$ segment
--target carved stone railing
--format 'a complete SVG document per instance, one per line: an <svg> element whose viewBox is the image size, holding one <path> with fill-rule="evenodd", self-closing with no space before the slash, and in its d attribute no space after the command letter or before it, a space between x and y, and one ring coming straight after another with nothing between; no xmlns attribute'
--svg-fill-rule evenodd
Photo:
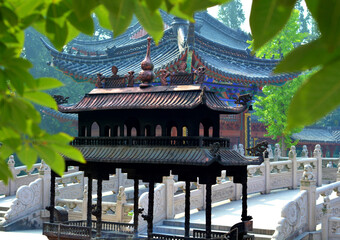
<svg viewBox="0 0 340 240"><path fill-rule="evenodd" d="M18 189L22 186L23 186L27 185L36 180L39 176L39 172L43 171L42 170L42 163L37 163L33 165L31 169L27 169L26 165L15 167L15 161L13 156L10 156L8 162L8 166L12 173L13 177L14 178L10 179L7 185L2 181L0 181L0 195L10 196L15 195ZM72 172L78 171L78 167L69 167L68 170L67 174L71 173Z"/></svg>
<svg viewBox="0 0 340 240"><path fill-rule="evenodd" d="M102 202L102 217L103 221L114 222L121 222L126 223L130 222L132 218L129 214L133 209L133 204L121 202ZM74 221L84 219L87 217L87 197L84 193L84 197L82 200L72 199L56 199L56 205L63 207L68 210L68 214L69 220ZM94 200L91 204L97 204ZM95 220L94 216L91 217Z"/></svg>
<svg viewBox="0 0 340 240"><path fill-rule="evenodd" d="M156 146L193 147L208 147L214 143L219 142L221 147L229 147L230 143L229 139L221 138L199 137L76 137L71 143L71 145L78 146L82 145L89 146L87 145L94 146Z"/></svg>
<svg viewBox="0 0 340 240"><path fill-rule="evenodd" d="M312 235L316 235L316 238L323 239L339 239L340 233L340 182L336 182L331 184L316 188L316 179L312 171L312 167L308 163L304 168L305 170L301 182L301 192L281 210L281 219L272 238L277 240L286 239L292 239L308 231ZM321 224L322 231L316 232L316 225Z"/></svg>
<svg viewBox="0 0 340 240"><path fill-rule="evenodd" d="M340 239L340 217L330 217L328 220L328 237L327 239L331 240L335 240ZM327 231L326 228L325 231Z"/></svg>
<svg viewBox="0 0 340 240"><path fill-rule="evenodd" d="M4 217L6 221L6 224L13 222L20 218L24 217L29 214L35 211L39 210L43 208L43 179L39 178L32 182L27 186L22 186L18 189L15 200L12 203L8 211L6 212Z"/></svg>

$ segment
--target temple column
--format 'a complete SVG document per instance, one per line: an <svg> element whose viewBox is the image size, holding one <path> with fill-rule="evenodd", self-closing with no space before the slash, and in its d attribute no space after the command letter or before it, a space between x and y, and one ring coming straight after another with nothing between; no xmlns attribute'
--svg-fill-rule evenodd
<svg viewBox="0 0 340 240"><path fill-rule="evenodd" d="M242 183L242 211L241 220L243 221L247 221L249 220L247 216L248 215L247 210L247 181L246 181Z"/></svg>
<svg viewBox="0 0 340 240"><path fill-rule="evenodd" d="M138 221L139 211L138 204L139 188L139 181L136 177L134 180L134 231L135 237L138 237Z"/></svg>
<svg viewBox="0 0 340 240"><path fill-rule="evenodd" d="M190 182L191 181L187 180L184 182L186 183L185 192L185 233L184 237L189 237L190 229Z"/></svg>
<svg viewBox="0 0 340 240"><path fill-rule="evenodd" d="M211 216L212 212L211 203L211 188L212 186L211 181L208 181L206 184L206 238L209 239L211 238Z"/></svg>
<svg viewBox="0 0 340 240"><path fill-rule="evenodd" d="M97 237L101 237L102 221L102 177L98 177L97 184L97 209L96 207L97 226L96 231L97 229Z"/></svg>
<svg viewBox="0 0 340 240"><path fill-rule="evenodd" d="M148 209L148 213L147 220L148 224L147 229L148 239L152 239L153 227L153 216L154 198L154 186L155 184L153 180L152 179L149 183L149 196Z"/></svg>
<svg viewBox="0 0 340 240"><path fill-rule="evenodd" d="M91 216L92 212L92 179L93 181L92 176L91 174L88 174L88 195L87 199L88 197L87 208L87 227L91 227L92 225L92 220Z"/></svg>
<svg viewBox="0 0 340 240"><path fill-rule="evenodd" d="M54 223L54 216L55 200L55 182L56 174L52 169L51 171L51 178L50 195L50 207L49 205L48 209L50 212L50 223Z"/></svg>

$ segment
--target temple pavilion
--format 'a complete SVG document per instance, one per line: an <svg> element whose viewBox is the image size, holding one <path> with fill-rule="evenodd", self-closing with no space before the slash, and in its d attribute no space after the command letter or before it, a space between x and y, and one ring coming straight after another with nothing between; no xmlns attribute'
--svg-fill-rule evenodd
<svg viewBox="0 0 340 240"><path fill-rule="evenodd" d="M242 184L242 214L239 223L235 223L234 231L228 235L230 239L243 239L252 225L252 217L247 215L247 165L260 165L263 160L263 151L268 147L264 144L251 150L257 157L250 160L231 149L229 139L220 137L220 114L237 115L248 109L251 102L251 94L241 95L235 102L235 106L229 106L204 85L205 73L205 66L198 66L194 73L185 71L186 61L175 71L170 73L165 69L161 69L161 85L152 85L154 77L152 58L154 50L159 53L168 48L166 44L155 47L150 38L141 41L147 44L145 59L140 63L142 70L136 79L133 74L136 69L130 70L127 76L118 75L116 66L111 67L111 75L105 72L96 74L96 87L79 102L71 106L59 105L59 111L65 113L78 114L79 136L71 143L82 152L88 163L80 164L65 158L67 165L78 165L88 178L88 193L87 220L82 222L55 222L58 211L54 206L54 187L55 175L52 173L51 190L50 223L44 223L44 234L51 239L57 239L57 230L63 232L62 239L74 239L80 236L85 240L95 236L101 239L110 239L121 234L126 234L126 229L133 229L132 233L138 238L138 216L143 210L138 208L138 180L149 183L148 211L142 215L147 224L147 239L174 239L173 236L162 236L153 232L154 194L155 184L162 182L162 178L171 174L178 175L178 179L186 182L186 189L190 189L190 182L196 182L199 178L199 184L206 184L206 230L199 239L211 239L219 234L211 231L211 188L222 170L226 170L226 175L232 177L234 182ZM129 179L134 179L134 211L133 224L105 223L105 230L102 220L102 181L108 179L110 174L115 174L117 167L126 173ZM189 236L190 222L190 191L185 191L185 234L175 239L193 239ZM92 207L92 179L97 179L98 188L97 204ZM91 127L95 121L99 127L99 137L93 137ZM91 214L96 215L96 221L92 223ZM200 125L203 125L203 135L200 136ZM98 65L97 71L106 69ZM219 239L226 237L224 232ZM169 55L163 55L164 60Z"/></svg>

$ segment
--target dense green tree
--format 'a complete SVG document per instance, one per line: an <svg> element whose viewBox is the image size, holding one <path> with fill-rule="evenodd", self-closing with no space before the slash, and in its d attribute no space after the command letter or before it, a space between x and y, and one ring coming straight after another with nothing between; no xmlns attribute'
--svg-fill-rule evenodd
<svg viewBox="0 0 340 240"><path fill-rule="evenodd" d="M299 12L299 21L300 25L299 32L304 33L310 33L308 26L309 21L309 17L305 10L305 9L302 4L302 0L298 0L295 7Z"/></svg>
<svg viewBox="0 0 340 240"><path fill-rule="evenodd" d="M292 144L290 137L294 132L299 132L302 128L296 128L289 131L285 131L287 124L287 114L290 103L294 94L300 86L303 80L307 77L303 75L295 79L287 82L282 86L276 86L272 85L264 86L263 91L263 96L258 96L254 105L255 115L259 116L259 120L265 124L267 132L266 136L270 136L271 138L280 142L283 153L285 148L290 146ZM297 10L294 10L285 27L278 33L274 39L267 43L255 53L258 56L264 56L268 58L274 57L279 58L286 55L307 37L309 33L303 33L299 32L300 26L299 15L302 13ZM253 46L253 41L251 41L251 46Z"/></svg>
<svg viewBox="0 0 340 240"><path fill-rule="evenodd" d="M231 1L227 3L220 6L219 5L218 14L218 19L226 25L231 28L237 30L235 29L240 29L241 26L245 20L245 15L243 10L241 1L239 0L231 0Z"/></svg>
<svg viewBox="0 0 340 240"><path fill-rule="evenodd" d="M303 41L308 35L308 33L303 33L299 31L300 27L299 16L300 15L298 10L293 10L290 18L285 27L276 35L274 39L267 43L255 52L256 56L259 57L265 56L265 58L272 58L274 55L274 58L279 59L287 54L291 51L298 45L303 42ZM251 42L251 47L253 47L253 39Z"/></svg>
<svg viewBox="0 0 340 240"><path fill-rule="evenodd" d="M304 71L318 66L319 71L315 71L302 85L295 94L290 105L288 112L288 120L287 131L313 123L337 107L340 103L340 96L337 91L340 90L339 72L340 62L340 2L335 0L324 1L318 0L305 0L308 9L317 23L313 26L318 26L321 34L319 38L295 49L286 56L276 68L276 73ZM250 20L250 24L254 41L253 47L255 51L277 35L288 21L296 3L296 0L279 1L265 0L254 0L252 6Z"/></svg>
<svg viewBox="0 0 340 240"><path fill-rule="evenodd" d="M279 142L281 147L281 151L284 152L286 148L296 144L296 142L292 143L291 139L291 135L302 130L301 128L296 128L287 132L285 130L287 126L287 111L294 94L300 86L303 81L307 76L303 75L295 79L287 82L283 86L265 85L262 90L263 96L258 96L254 104L254 113L252 114L259 116L259 121L263 122L266 127L267 133L266 135Z"/></svg>

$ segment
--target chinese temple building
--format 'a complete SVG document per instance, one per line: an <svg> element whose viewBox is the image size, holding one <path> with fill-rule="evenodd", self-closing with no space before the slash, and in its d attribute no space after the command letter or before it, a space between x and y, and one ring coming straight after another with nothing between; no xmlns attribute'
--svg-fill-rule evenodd
<svg viewBox="0 0 340 240"><path fill-rule="evenodd" d="M237 231L240 237L245 236L251 225L252 217L247 215L247 165L260 165L263 160L263 153L267 147L265 143L251 150L257 158L247 159L236 151L230 149L230 139L220 137L220 115L234 115L241 114L249 108L252 96L248 94L239 96L235 102L236 106L229 106L204 85L202 79L205 79L204 69L200 68L194 73L184 71L187 64L181 64L177 71L170 73L165 69L159 70L161 77L161 85L153 85L154 72L153 71L151 39L148 37L148 48L143 50L148 53L141 64L142 70L139 74L139 82L138 86L131 70L127 76L117 76L116 67L112 67L112 76L97 74L96 88L84 96L82 100L74 105L70 106L59 105L59 111L63 113L78 114L78 128L79 136L71 143L81 151L88 163L80 164L65 158L67 165L78 165L89 179L88 192L87 220L84 226L70 223L69 235L63 238L75 237L81 229L104 239L109 239L109 233L118 234L125 227L134 229L134 235L138 237L138 213L143 212L138 207L138 180L149 183L148 212L142 216L147 223L147 239L170 239L169 236L153 235L154 188L155 184L162 182L163 177L171 174L178 175L178 179L186 182L186 189L190 189L190 182L196 182L199 177L199 184L206 184L206 230L204 234L204 239L210 239L214 234L211 230L211 186L216 183L216 177L220 176L222 170L226 170L226 174L233 177L233 182L242 184L242 209L241 222L236 224ZM110 174L114 174L118 167L126 173L129 179L134 179L134 221L131 225L126 224L121 228L112 228L111 231L102 232L101 208L102 198L102 181L108 179ZM44 224L44 233L51 239L56 239L55 230L58 224L54 223L54 176L52 176L51 189L50 223ZM185 191L185 239L192 239L189 235L190 225L190 191ZM95 207L91 206L92 179L97 179L98 191L97 203ZM98 124L98 137L93 136L92 125ZM91 212L96 218L95 230L92 227ZM204 132L199 132L202 124ZM158 51L162 51L159 45Z"/></svg>
<svg viewBox="0 0 340 240"><path fill-rule="evenodd" d="M248 48L250 37L240 30L236 31L224 25L206 12L199 12L195 14L195 23L191 23L161 11L164 24L164 35L158 45L151 43L151 55L154 65L155 80L152 84L156 86L161 85L161 68L171 73L179 70L182 63L186 63L186 71L193 73L200 67L205 68L205 76L202 80L205 86L228 105L234 106L234 101L241 95L248 93L255 96L261 92L263 86L268 84L281 85L297 76L297 74L273 74L273 69L280 60L259 58L253 56ZM43 40L52 57L50 64L78 82L89 81L95 83L97 79L97 73L102 73L104 78L112 75L112 66L116 66L118 75L122 76L127 75L129 71L139 73L139 63L143 60L146 49L146 39L149 35L138 22L129 27L126 32L119 36L103 40L80 40L76 38L67 45L63 52L59 52ZM274 140L264 136L266 132L265 126L249 113L249 111L239 115L221 115L221 136L228 136L232 145L241 143L246 148L252 147L262 140L266 140L274 145ZM311 152L314 144L309 140L310 134L313 139L316 132L310 132L306 129L303 139L300 139L299 145L307 145ZM339 151L338 140L324 143L321 139L322 148L332 153ZM76 118L46 110L47 113L53 115L62 121L71 121L76 125ZM170 81L170 77L166 76L167 81Z"/></svg>

